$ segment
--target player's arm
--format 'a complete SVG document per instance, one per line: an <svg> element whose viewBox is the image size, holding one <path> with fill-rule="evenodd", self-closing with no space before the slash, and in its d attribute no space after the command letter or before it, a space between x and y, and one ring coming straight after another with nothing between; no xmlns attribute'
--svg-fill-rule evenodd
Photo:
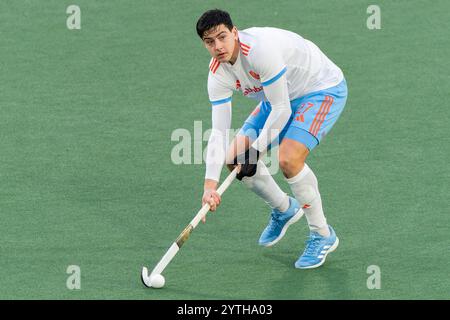
<svg viewBox="0 0 450 320"><path fill-rule="evenodd" d="M222 83L210 75L208 82L208 89L212 111L212 131L208 143L206 159L206 168L204 186L204 193L202 199L202 204L208 202L210 205L210 210L215 211L221 200L219 195L216 191L224 163L228 141L227 140L227 131L231 125L231 102L232 90Z"/></svg>
<svg viewBox="0 0 450 320"><path fill-rule="evenodd" d="M251 176L255 174L256 170L256 164L260 153L265 151L268 147L279 135L281 131L288 122L292 112L290 105L287 80L285 74L287 70L280 53L274 48L263 48L259 47L253 53L253 66L260 77L264 92L267 99L270 103L272 108L270 113L258 137L246 152L241 170L236 177L240 179L245 176Z"/></svg>
<svg viewBox="0 0 450 320"><path fill-rule="evenodd" d="M288 122L292 112L291 110L286 77L285 75L286 67L284 67L272 80L265 83L262 83L265 95L270 103L272 108L270 113L258 138L252 143L251 147L261 152L265 151L269 145L278 137L281 131Z"/></svg>
<svg viewBox="0 0 450 320"><path fill-rule="evenodd" d="M231 125L231 101L226 102L212 106L212 130L208 142L206 158L205 186L209 186L215 189L220 179L220 175L224 164L227 146L227 139L226 134Z"/></svg>

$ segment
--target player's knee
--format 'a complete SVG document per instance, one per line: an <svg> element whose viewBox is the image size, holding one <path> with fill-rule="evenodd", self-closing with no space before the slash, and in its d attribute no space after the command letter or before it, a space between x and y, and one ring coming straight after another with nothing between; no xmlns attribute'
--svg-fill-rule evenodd
<svg viewBox="0 0 450 320"><path fill-rule="evenodd" d="M289 139L285 139L280 146L279 151L279 164L280 168L285 176L290 178L294 176L300 172L304 166L304 163L308 155L309 151L306 146L296 141Z"/></svg>
<svg viewBox="0 0 450 320"><path fill-rule="evenodd" d="M285 153L280 153L279 160L279 164L280 168L285 176L287 177L291 177L293 176L304 167L304 163L302 160Z"/></svg>
<svg viewBox="0 0 450 320"><path fill-rule="evenodd" d="M290 167L291 165L291 160L288 156L280 154L279 159L279 164L280 168L283 172L287 171Z"/></svg>

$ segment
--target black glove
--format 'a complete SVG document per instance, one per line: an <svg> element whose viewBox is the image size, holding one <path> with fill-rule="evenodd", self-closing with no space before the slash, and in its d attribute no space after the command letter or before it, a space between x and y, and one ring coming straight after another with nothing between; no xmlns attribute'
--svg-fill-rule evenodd
<svg viewBox="0 0 450 320"><path fill-rule="evenodd" d="M257 167L257 163L259 158L260 152L254 148L250 147L246 152L239 155L234 159L234 165L241 164L241 168L239 172L236 176L237 180L242 180L242 178L246 176L250 177L254 175L256 173Z"/></svg>

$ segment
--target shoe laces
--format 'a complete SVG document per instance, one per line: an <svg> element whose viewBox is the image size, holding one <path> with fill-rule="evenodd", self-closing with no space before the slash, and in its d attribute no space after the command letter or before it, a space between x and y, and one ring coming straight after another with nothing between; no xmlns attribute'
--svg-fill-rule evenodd
<svg viewBox="0 0 450 320"><path fill-rule="evenodd" d="M282 216L279 214L274 212L271 216L271 223L269 225L271 230L273 230L279 226L283 221Z"/></svg>
<svg viewBox="0 0 450 320"><path fill-rule="evenodd" d="M304 254L309 256L314 255L316 254L319 248L320 243L322 238L320 235L313 233L312 233L306 242L306 246Z"/></svg>

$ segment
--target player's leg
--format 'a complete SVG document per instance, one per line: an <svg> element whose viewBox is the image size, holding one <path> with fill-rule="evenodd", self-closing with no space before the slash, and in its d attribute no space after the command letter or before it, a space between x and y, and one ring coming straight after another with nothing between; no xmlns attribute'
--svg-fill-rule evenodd
<svg viewBox="0 0 450 320"><path fill-rule="evenodd" d="M259 244L265 246L271 246L281 239L289 226L300 219L303 214L296 199L288 196L282 191L273 178L262 160L258 161L256 174L251 177L245 177L241 180L247 187L263 199L272 209L269 223L261 235L259 240ZM271 109L269 103L260 103L251 114L245 122L242 128L231 145L227 158L227 163L230 170L234 169L233 160L237 155L246 151L259 134L260 130L262 129Z"/></svg>
<svg viewBox="0 0 450 320"><path fill-rule="evenodd" d="M259 160L256 173L251 177L243 177L242 181L245 186L260 197L273 209L282 211L286 211L289 207L289 198L286 193L284 193L275 181L269 172L263 161ZM237 134L233 140L228 151L226 163L229 170L232 171L235 166L233 162L237 155L244 153L249 147L252 141L250 137L242 134Z"/></svg>
<svg viewBox="0 0 450 320"><path fill-rule="evenodd" d="M324 236L329 236L329 232L327 222L323 211L321 198L318 186L318 182L314 173L305 162L310 151L303 140L303 143L293 139L285 137L282 142L279 149L279 165L294 195L299 202L306 216L310 230L318 233ZM297 135L310 135L306 131L303 133L297 133ZM304 140L309 138L302 138Z"/></svg>
<svg viewBox="0 0 450 320"><path fill-rule="evenodd" d="M286 211L289 207L289 197L280 188L274 180L264 163L260 160L258 162L256 174L251 177L244 177L242 181L244 185L260 197L273 209L282 211ZM228 151L226 161L227 166L230 171L234 169L235 165L233 163L236 156L245 152L253 141L257 138L259 131L263 126L268 115L267 106L261 102L249 116L238 134L236 135L231 144Z"/></svg>
<svg viewBox="0 0 450 320"><path fill-rule="evenodd" d="M296 263L296 268L315 268L324 263L327 254L335 249L339 241L332 227L328 225L323 211L322 202L317 179L314 173L305 161L309 154L332 127L343 110L347 95L347 88L344 80L340 85L307 96L299 99L299 106L294 115L280 146L279 154L280 166L293 193L303 209L310 229L310 236L305 251Z"/></svg>

